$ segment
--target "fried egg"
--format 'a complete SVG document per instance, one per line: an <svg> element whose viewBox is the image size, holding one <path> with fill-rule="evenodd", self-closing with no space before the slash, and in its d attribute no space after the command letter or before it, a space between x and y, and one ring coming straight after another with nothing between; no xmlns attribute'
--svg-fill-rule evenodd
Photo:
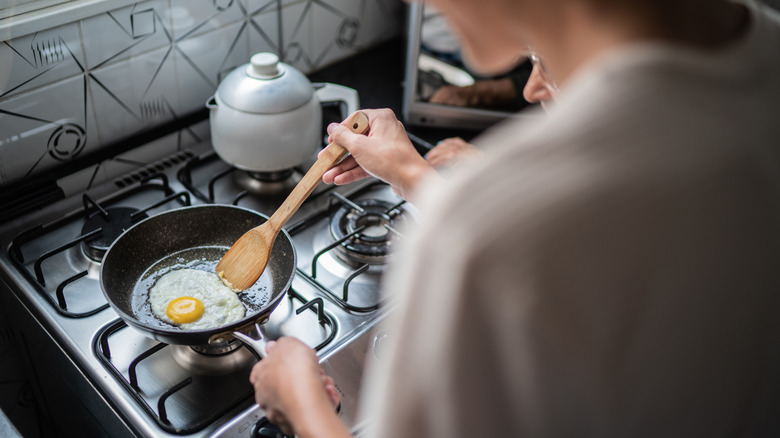
<svg viewBox="0 0 780 438"><path fill-rule="evenodd" d="M157 318L170 324L176 325L185 330L197 330L217 328L239 320L244 317L246 310L237 295L221 281L219 277L213 273L192 269L177 269L162 275L149 292L149 301L153 313Z"/></svg>

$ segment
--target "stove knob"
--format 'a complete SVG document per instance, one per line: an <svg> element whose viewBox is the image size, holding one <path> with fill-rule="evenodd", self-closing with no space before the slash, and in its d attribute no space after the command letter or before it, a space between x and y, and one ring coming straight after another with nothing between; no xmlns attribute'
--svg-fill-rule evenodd
<svg viewBox="0 0 780 438"><path fill-rule="evenodd" d="M374 355L378 360L383 361L387 356L388 342L390 342L390 335L385 331L379 331L375 336L372 343L372 350Z"/></svg>
<svg viewBox="0 0 780 438"><path fill-rule="evenodd" d="M250 436L253 438L295 438L293 437L289 437L282 432L277 425L272 424L265 416L256 422L255 425Z"/></svg>
<svg viewBox="0 0 780 438"><path fill-rule="evenodd" d="M275 428L266 427L258 428L254 436L260 438L283 438L283 434Z"/></svg>

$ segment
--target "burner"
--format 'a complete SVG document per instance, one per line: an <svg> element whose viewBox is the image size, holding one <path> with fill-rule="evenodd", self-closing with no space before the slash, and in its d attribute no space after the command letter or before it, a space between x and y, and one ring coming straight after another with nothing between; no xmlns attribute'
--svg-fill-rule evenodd
<svg viewBox="0 0 780 438"><path fill-rule="evenodd" d="M292 174L293 170L291 169L287 169L279 171L271 172L246 172L249 176L259 181L264 182L278 182L283 181L289 178Z"/></svg>
<svg viewBox="0 0 780 438"><path fill-rule="evenodd" d="M293 189L299 180L293 177L293 169L274 172L255 172L239 171L235 173L235 179L239 186L254 194L265 195L287 194Z"/></svg>
<svg viewBox="0 0 780 438"><path fill-rule="evenodd" d="M363 199L356 201L354 205L344 204L333 216L330 223L330 233L335 242L351 234L356 233L341 245L336 247L337 254L343 260L350 263L367 264L375 265L385 263L391 252L392 246L397 238L395 230L405 222L403 211L394 207L394 204L379 199Z"/></svg>
<svg viewBox="0 0 780 438"><path fill-rule="evenodd" d="M173 359L183 368L200 375L226 375L255 363L258 359L246 348L240 348L243 344L234 338L234 340L203 346L170 345Z"/></svg>
<svg viewBox="0 0 780 438"><path fill-rule="evenodd" d="M97 262L100 262L110 246L124 231L139 221L148 217L145 213L137 215L138 210L133 208L125 207L115 207L113 208L101 209L89 216L82 229L82 236L99 228L103 229L97 236L83 243L82 247L86 255L91 259Z"/></svg>

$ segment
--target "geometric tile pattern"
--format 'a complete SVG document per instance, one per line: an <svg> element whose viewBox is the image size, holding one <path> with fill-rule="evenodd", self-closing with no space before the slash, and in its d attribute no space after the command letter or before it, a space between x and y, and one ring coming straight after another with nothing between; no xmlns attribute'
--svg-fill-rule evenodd
<svg viewBox="0 0 780 438"><path fill-rule="evenodd" d="M253 53L270 50L305 73L310 73L400 34L404 4L401 0L151 0L136 3L81 20L0 43L0 186L43 175L46 171L118 141L201 109L224 76L238 66L246 63ZM100 170L95 168L89 182L93 183ZM143 166L145 157L134 157L134 161Z"/></svg>

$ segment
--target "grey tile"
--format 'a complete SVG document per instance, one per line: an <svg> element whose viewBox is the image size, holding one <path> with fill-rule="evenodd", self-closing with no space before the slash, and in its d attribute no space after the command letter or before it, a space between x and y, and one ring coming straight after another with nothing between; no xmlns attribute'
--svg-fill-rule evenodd
<svg viewBox="0 0 780 438"><path fill-rule="evenodd" d="M171 0L171 5L168 14L171 19L174 39L178 41L214 31L218 29L232 24L238 21L242 21L244 16L243 7L238 0Z"/></svg>
<svg viewBox="0 0 780 438"><path fill-rule="evenodd" d="M0 47L0 99L19 94L70 77L81 74L84 70L84 62L77 23L63 26L3 42Z"/></svg>
<svg viewBox="0 0 780 438"><path fill-rule="evenodd" d="M248 15L251 16L261 13L265 13L274 10L278 11L282 4L287 4L291 1L273 0L240 0L242 5L246 10Z"/></svg>
<svg viewBox="0 0 780 438"><path fill-rule="evenodd" d="M282 41L281 60L297 68L305 73L311 72L313 67L312 56L312 19L311 15L312 5L312 1L307 1L291 4L283 7L281 11Z"/></svg>
<svg viewBox="0 0 780 438"><path fill-rule="evenodd" d="M64 190L66 196L77 194L98 185L130 174L157 162L161 157L175 154L203 141L207 141L209 137L208 120L198 123L185 129L163 137L131 150L125 153L66 176L58 180L58 186Z"/></svg>
<svg viewBox="0 0 780 438"><path fill-rule="evenodd" d="M91 72L89 76L90 91L98 118L97 122L101 141L105 144L130 136L142 130L174 120L181 111L177 83L177 73L173 55L174 46L167 46L121 62L113 63Z"/></svg>
<svg viewBox="0 0 780 438"><path fill-rule="evenodd" d="M330 0L326 2L318 1L312 1L312 31L315 36L312 41L311 51L312 57L312 69L316 70L336 61L347 57L355 53L360 34L371 30L363 27L359 19L359 7L362 0Z"/></svg>
<svg viewBox="0 0 780 438"><path fill-rule="evenodd" d="M358 37L357 46L361 50L371 47L379 43L390 39L399 35L404 28L405 3L398 0L360 0L360 15L361 31Z"/></svg>
<svg viewBox="0 0 780 438"><path fill-rule="evenodd" d="M168 0L154 0L139 3L107 12L81 21L82 35L87 62L90 69L95 69L113 63L119 62L144 53L170 45L173 38L169 13Z"/></svg>
<svg viewBox="0 0 780 438"><path fill-rule="evenodd" d="M277 1L270 2L266 1L263 7L250 11L251 15L248 23L247 29L250 45L250 56L256 53L268 51L279 55L281 54L280 41L281 37L280 16L280 12L276 7Z"/></svg>
<svg viewBox="0 0 780 438"><path fill-rule="evenodd" d="M4 184L20 180L55 167L96 149L100 146L93 112L86 97L87 89L83 75L52 84L0 101L0 173L0 181Z"/></svg>
<svg viewBox="0 0 780 438"><path fill-rule="evenodd" d="M209 33L192 37L179 42L173 55L177 68L177 84L179 91L181 111L185 113L202 109L207 101L214 93L221 79L235 68L249 61L249 29L244 22L238 22Z"/></svg>

